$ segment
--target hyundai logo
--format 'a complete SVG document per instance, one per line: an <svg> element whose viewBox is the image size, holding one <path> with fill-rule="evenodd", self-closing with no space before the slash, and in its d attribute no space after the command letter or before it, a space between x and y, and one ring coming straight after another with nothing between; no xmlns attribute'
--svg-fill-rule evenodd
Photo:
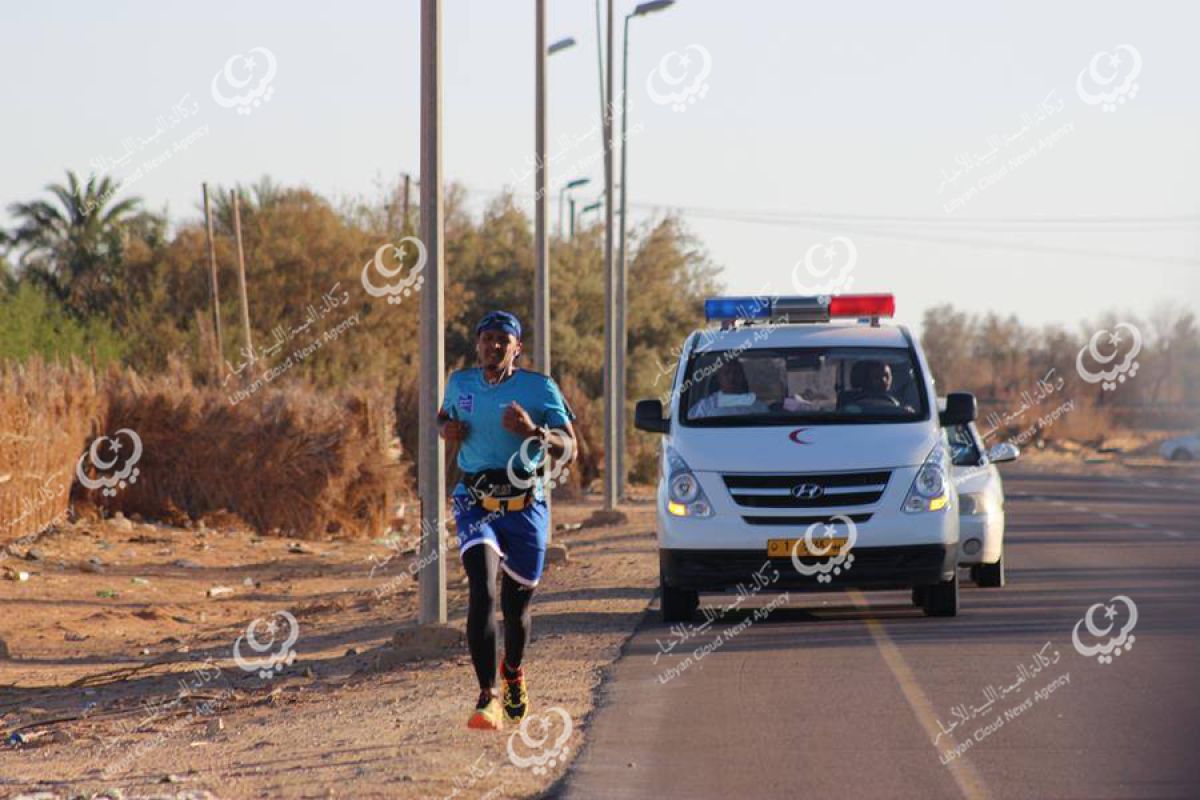
<svg viewBox="0 0 1200 800"><path fill-rule="evenodd" d="M793 496L798 499L815 499L823 496L824 490L822 485L805 483L797 485L792 488L791 492Z"/></svg>

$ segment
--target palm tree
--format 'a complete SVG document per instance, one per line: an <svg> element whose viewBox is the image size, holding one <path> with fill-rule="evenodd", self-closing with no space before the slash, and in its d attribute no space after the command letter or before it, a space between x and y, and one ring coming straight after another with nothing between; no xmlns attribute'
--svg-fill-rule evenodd
<svg viewBox="0 0 1200 800"><path fill-rule="evenodd" d="M19 223L16 230L7 237L9 246L20 252L19 264L23 276L42 286L81 317L106 309L114 299L114 282L121 265L127 228L139 218L141 199L133 196L112 204L119 185L110 178L90 176L84 186L73 171L67 171L67 185L52 183L45 188L58 202L38 200L10 205L9 210Z"/></svg>

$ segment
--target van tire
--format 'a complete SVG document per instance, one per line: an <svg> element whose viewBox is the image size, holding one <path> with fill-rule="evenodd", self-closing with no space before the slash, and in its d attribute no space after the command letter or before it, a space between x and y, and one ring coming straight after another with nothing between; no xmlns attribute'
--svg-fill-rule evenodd
<svg viewBox="0 0 1200 800"><path fill-rule="evenodd" d="M923 607L925 614L932 617L949 617L956 616L959 608L959 581L957 571L952 580L939 583L925 588Z"/></svg>
<svg viewBox="0 0 1200 800"><path fill-rule="evenodd" d="M917 586L912 588L912 604L917 607L923 607L925 602L925 598L927 591L927 586Z"/></svg>
<svg viewBox="0 0 1200 800"><path fill-rule="evenodd" d="M662 619L666 623L687 622L692 620L699 606L699 592L675 588L670 586L660 577Z"/></svg>
<svg viewBox="0 0 1200 800"><path fill-rule="evenodd" d="M1002 552L1000 559L995 564L980 564L972 567L972 577L978 586L984 588L1000 588L1006 585L1005 560Z"/></svg>

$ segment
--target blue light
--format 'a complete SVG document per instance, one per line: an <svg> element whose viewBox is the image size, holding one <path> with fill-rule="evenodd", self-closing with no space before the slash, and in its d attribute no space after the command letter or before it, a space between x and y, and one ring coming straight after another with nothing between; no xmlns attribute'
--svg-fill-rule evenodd
<svg viewBox="0 0 1200 800"><path fill-rule="evenodd" d="M770 319L772 300L766 297L746 296L744 297L726 297L710 298L705 301L705 316L707 320L758 319Z"/></svg>

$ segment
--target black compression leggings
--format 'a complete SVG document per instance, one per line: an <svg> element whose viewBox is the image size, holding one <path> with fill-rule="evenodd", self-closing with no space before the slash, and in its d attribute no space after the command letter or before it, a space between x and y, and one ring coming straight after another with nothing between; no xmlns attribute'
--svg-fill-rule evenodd
<svg viewBox="0 0 1200 800"><path fill-rule="evenodd" d="M495 617L500 556L490 545L482 544L471 547L463 553L462 560L469 584L469 601L467 621L467 637L471 656L481 689L490 690L496 687L497 663L496 630ZM529 641L531 630L531 605L534 589L520 584L505 572L501 579L500 602L504 619L505 664L514 670L521 666L524 650Z"/></svg>

